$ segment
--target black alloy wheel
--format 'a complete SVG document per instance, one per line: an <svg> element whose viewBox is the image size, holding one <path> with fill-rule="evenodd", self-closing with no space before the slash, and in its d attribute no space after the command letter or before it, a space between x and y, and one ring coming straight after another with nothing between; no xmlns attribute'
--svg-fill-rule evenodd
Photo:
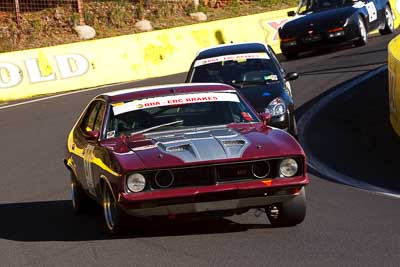
<svg viewBox="0 0 400 267"><path fill-rule="evenodd" d="M389 34L393 33L394 29L394 22L393 13L389 5L386 5L385 12L385 26L384 28L379 30L380 34L383 35Z"/></svg>
<svg viewBox="0 0 400 267"><path fill-rule="evenodd" d="M368 40L368 32L364 20L361 15L358 18L358 23L359 35L360 35L359 39L354 42L355 45L358 46L363 46L367 44Z"/></svg>
<svg viewBox="0 0 400 267"><path fill-rule="evenodd" d="M107 184L103 187L103 193L102 202L104 214L105 224L107 232L113 235L121 234L125 232L127 216L121 209L111 190Z"/></svg>
<svg viewBox="0 0 400 267"><path fill-rule="evenodd" d="M94 207L95 203L85 192L72 171L70 171L70 182L71 196L72 206L74 210L77 214L87 213L90 209Z"/></svg>

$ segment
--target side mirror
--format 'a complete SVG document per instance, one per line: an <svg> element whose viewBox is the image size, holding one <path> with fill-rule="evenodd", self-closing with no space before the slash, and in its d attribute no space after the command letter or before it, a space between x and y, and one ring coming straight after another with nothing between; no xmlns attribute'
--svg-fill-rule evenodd
<svg viewBox="0 0 400 267"><path fill-rule="evenodd" d="M285 78L288 82L289 81L298 79L299 75L297 72L290 72L286 74Z"/></svg>
<svg viewBox="0 0 400 267"><path fill-rule="evenodd" d="M294 17L296 15L295 11L292 10L287 12L287 16L292 17Z"/></svg>
<svg viewBox="0 0 400 267"><path fill-rule="evenodd" d="M265 126L266 125L271 121L271 114L269 113L261 113L259 114L261 119Z"/></svg>
<svg viewBox="0 0 400 267"><path fill-rule="evenodd" d="M100 132L96 130L92 131L88 131L87 134L89 140L97 140L99 138L100 134Z"/></svg>

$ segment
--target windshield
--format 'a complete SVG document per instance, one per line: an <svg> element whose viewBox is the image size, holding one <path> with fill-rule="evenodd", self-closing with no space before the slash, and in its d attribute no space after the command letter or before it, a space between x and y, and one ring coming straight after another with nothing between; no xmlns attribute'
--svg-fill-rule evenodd
<svg viewBox="0 0 400 267"><path fill-rule="evenodd" d="M320 11L321 10L340 7L342 6L351 5L359 1L356 0L303 0L299 8L299 14L307 14Z"/></svg>
<svg viewBox="0 0 400 267"><path fill-rule="evenodd" d="M222 56L213 58L197 60L194 65L194 73L193 71L191 82L216 82L234 85L236 82L265 82L265 83L278 81L277 70L274 64L266 53L251 53L247 54L243 54Z"/></svg>
<svg viewBox="0 0 400 267"><path fill-rule="evenodd" d="M219 92L221 93L194 93L173 95L135 100L127 102L112 104L107 124L106 138L112 138L124 135L129 135L168 130L221 125L226 125L232 123L248 123L259 122L259 119L235 93Z"/></svg>

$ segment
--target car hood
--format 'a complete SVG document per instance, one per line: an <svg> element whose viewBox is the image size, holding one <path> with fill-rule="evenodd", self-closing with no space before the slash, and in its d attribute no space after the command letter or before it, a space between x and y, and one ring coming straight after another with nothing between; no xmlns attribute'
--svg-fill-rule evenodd
<svg viewBox="0 0 400 267"><path fill-rule="evenodd" d="M258 112L264 112L265 108L271 101L277 97L283 97L284 87L283 82L279 81L280 82L269 83L265 85L251 85L245 86L241 88L238 88L241 94L245 96L246 99L250 102L254 109Z"/></svg>
<svg viewBox="0 0 400 267"><path fill-rule="evenodd" d="M241 124L203 129L195 129L182 131L147 134L135 140L130 139L127 143L134 157L139 157L145 169L166 168L179 166L208 164L222 162L227 162L247 160L272 157L278 157L286 155L303 155L303 151L295 139L283 131L267 127L259 123L250 125L246 124ZM124 165L126 169L132 170L137 169L137 166L130 166L129 162L125 159Z"/></svg>
<svg viewBox="0 0 400 267"><path fill-rule="evenodd" d="M292 37L306 34L311 30L316 32L325 31L331 28L339 27L343 26L347 18L348 18L357 10L352 6L346 6L344 7L324 10L319 12L313 13L306 15L300 15L289 21L284 24L279 30L281 38Z"/></svg>

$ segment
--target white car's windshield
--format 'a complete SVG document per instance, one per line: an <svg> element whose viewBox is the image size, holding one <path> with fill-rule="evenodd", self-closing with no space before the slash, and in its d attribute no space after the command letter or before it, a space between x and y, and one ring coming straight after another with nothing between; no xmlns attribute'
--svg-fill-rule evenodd
<svg viewBox="0 0 400 267"><path fill-rule="evenodd" d="M216 82L234 85L235 83L242 82L262 82L266 83L278 81L279 78L277 74L278 72L274 64L266 53L249 53L247 54L242 54L221 56L217 57L197 60L194 65L194 69L191 78L191 82Z"/></svg>
<svg viewBox="0 0 400 267"><path fill-rule="evenodd" d="M121 135L130 135L134 134L187 128L212 126L221 125L226 125L232 123L250 123L259 122L258 118L238 96L235 92L211 92L209 93L196 93L172 95L142 99L119 103L112 104L107 123L106 138L110 138L117 137Z"/></svg>
<svg viewBox="0 0 400 267"><path fill-rule="evenodd" d="M360 1L354 0L305 0L300 4L299 13L300 14L306 14L316 12L327 9L340 7L343 6L352 5Z"/></svg>

